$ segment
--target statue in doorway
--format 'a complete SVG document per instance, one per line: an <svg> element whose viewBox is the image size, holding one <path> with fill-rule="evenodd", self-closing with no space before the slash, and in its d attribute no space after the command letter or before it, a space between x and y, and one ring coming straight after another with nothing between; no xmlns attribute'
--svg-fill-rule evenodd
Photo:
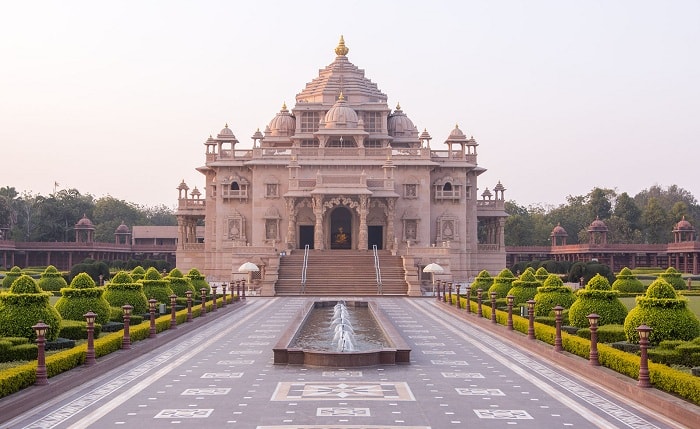
<svg viewBox="0 0 700 429"><path fill-rule="evenodd" d="M342 227L338 227L338 232L336 232L335 237L335 244L337 244L341 246L349 244L348 241L348 235L344 232L343 231L343 227L341 226Z"/></svg>

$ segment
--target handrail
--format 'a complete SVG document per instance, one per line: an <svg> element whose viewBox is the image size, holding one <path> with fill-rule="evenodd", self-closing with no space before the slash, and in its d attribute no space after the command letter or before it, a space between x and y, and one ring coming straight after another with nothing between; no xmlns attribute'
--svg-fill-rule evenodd
<svg viewBox="0 0 700 429"><path fill-rule="evenodd" d="M305 294L305 289L307 277L308 255L309 249L309 245L307 244L304 249L304 253L302 269L301 280L301 294Z"/></svg>
<svg viewBox="0 0 700 429"><path fill-rule="evenodd" d="M375 271L377 286L377 292L379 295L383 294L382 286L381 271L379 263L379 261L377 245L373 245L374 263L375 267Z"/></svg>

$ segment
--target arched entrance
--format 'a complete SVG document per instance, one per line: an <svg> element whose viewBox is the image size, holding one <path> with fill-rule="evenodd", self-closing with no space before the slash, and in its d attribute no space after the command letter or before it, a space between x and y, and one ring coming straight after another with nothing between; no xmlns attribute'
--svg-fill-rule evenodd
<svg viewBox="0 0 700 429"><path fill-rule="evenodd" d="M350 210L342 206L338 206L330 213L330 236L331 240L330 247L332 249L352 249L352 214Z"/></svg>

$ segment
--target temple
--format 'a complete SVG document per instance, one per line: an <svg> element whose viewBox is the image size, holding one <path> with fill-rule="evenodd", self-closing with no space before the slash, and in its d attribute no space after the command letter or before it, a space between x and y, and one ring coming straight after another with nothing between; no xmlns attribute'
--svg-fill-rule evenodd
<svg viewBox="0 0 700 429"><path fill-rule="evenodd" d="M299 92L290 110L284 103L262 132L258 129L252 136L252 148L242 148L229 123L215 136L204 141L205 164L197 169L205 178L204 196L196 187L191 191L184 181L179 185L177 264L181 269L200 268L212 281L229 281L238 274L236 270L243 263L251 261L262 268L255 278L265 295L274 295L282 258L309 248L311 256L336 252L338 266L344 262L340 252L372 253L373 249L401 260L407 295L418 294L423 266L435 262L443 266L448 280L467 281L483 269L497 271L505 267L504 224L504 187L500 182L478 194L477 178L486 170L477 163L477 142L457 126L445 132L444 149L431 149L431 137L427 130L420 132L398 103L392 111L387 96L348 59L349 50L342 37L335 50L336 58ZM203 240L195 233L197 225L203 225L205 230Z"/></svg>

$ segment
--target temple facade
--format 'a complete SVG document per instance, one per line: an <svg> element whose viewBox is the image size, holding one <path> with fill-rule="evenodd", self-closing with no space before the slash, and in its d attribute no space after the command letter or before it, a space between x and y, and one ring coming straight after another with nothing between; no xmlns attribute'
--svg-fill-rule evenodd
<svg viewBox="0 0 700 429"><path fill-rule="evenodd" d="M478 177L486 170L477 163L477 142L458 127L445 131L445 149L431 149L431 137L427 130L420 132L398 104L392 111L387 96L348 59L348 50L341 36L334 60L303 88L290 110L285 104L264 129L253 134L252 148L242 148L228 123L215 137L211 136L204 142L205 164L197 169L205 177L205 190L190 189L184 181L179 185L177 265L180 269L198 268L213 281L232 281L238 276L237 268L247 261L262 267L254 276L264 295L274 295L280 257L309 248L311 252L333 252L339 250L365 252L376 250L402 258L410 294L417 294L415 287L422 278L421 267L435 261L445 269L444 278L456 281L467 281L483 269L498 271L505 267L504 222L504 187L500 182L478 194ZM204 224L204 239L195 234L197 225Z"/></svg>

